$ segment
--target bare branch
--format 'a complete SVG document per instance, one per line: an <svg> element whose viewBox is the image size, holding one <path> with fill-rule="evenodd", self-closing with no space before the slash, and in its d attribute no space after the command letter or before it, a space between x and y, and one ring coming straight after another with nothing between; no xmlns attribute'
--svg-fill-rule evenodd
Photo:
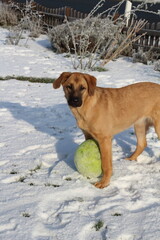
<svg viewBox="0 0 160 240"><path fill-rule="evenodd" d="M128 29L126 33L126 37L125 38L119 46L115 51L113 54L107 53L102 63L101 62L101 66L103 66L121 54L128 46L137 41L143 36L147 33L144 33L140 35L137 36L136 34L145 26L146 22L145 20L140 20L135 22L132 22L132 23ZM116 39L112 44L112 49L116 43ZM107 56L112 55L109 57Z"/></svg>

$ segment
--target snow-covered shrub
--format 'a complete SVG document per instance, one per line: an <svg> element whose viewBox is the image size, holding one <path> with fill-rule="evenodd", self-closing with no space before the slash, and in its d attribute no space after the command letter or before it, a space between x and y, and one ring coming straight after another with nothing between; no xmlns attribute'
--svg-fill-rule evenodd
<svg viewBox="0 0 160 240"><path fill-rule="evenodd" d="M76 47L76 51L79 55L83 50L87 53L91 52L95 52L95 48L100 52L102 51L109 39L113 39L115 35L118 31L118 26L114 25L113 21L110 20L106 18L107 19L100 19L96 17L92 17L92 18L85 19L81 19L71 22L67 22L64 24L53 27L49 33L50 38L53 48L55 48L58 53L62 53L64 52L71 51L71 53L74 53ZM74 34L74 37L71 35Z"/></svg>
<svg viewBox="0 0 160 240"><path fill-rule="evenodd" d="M140 62L144 64L152 64L150 63L154 64L157 60L157 64L158 62L159 56L159 52L155 51L154 48L155 47L152 47L148 50L144 50L143 47L139 47L133 54L133 62Z"/></svg>
<svg viewBox="0 0 160 240"><path fill-rule="evenodd" d="M133 55L133 61L134 63L139 62L145 64L149 63L148 62L148 58L147 53L142 50L144 49L140 49L140 50L137 51L139 52L134 52Z"/></svg>
<svg viewBox="0 0 160 240"><path fill-rule="evenodd" d="M11 7L5 4L1 3L0 4L0 26L13 26L17 24L18 22L17 16L15 12L16 11L14 11L10 8Z"/></svg>
<svg viewBox="0 0 160 240"><path fill-rule="evenodd" d="M33 38L39 37L39 36L43 31L42 15L37 12L34 11L34 4L33 6L34 1L32 0L27 0L25 5L24 8L20 8L19 5L14 2L11 2L10 7L15 9L16 12L18 12L19 20L16 26L13 26L10 30L7 43L14 45L18 45L20 41L24 36L25 34L25 38L28 35L26 42L27 42L29 36L30 37L35 37ZM28 33L27 35L26 32Z"/></svg>
<svg viewBox="0 0 160 240"><path fill-rule="evenodd" d="M37 13L36 15L35 13L31 16L32 15L28 16L29 15L24 16L24 18L22 18L20 24L22 29L29 30L30 33L29 34L30 37L34 37L35 38L39 37L42 32L43 34L43 27L42 20L41 16Z"/></svg>
<svg viewBox="0 0 160 240"><path fill-rule="evenodd" d="M59 26L53 27L49 32L49 37L54 50L55 50L59 53L68 52L71 57L73 66L75 69L79 68L84 70L88 68L92 70L99 61L101 68L110 61L116 58L128 48L131 52L133 42L137 41L143 34L137 36L137 32L139 32L145 24L145 21L140 20L138 21L132 22L127 30L125 30L126 20L124 15L119 16L115 22L114 17L116 13L122 4L125 0L121 1L110 9L105 10L105 18L103 18L104 12L100 14L95 17L94 15L95 11L105 2L101 0L86 18L77 20L70 22L66 19L65 23Z"/></svg>
<svg viewBox="0 0 160 240"><path fill-rule="evenodd" d="M50 30L49 35L53 47L58 53L69 52L72 59L73 66L75 69L80 68L84 70L88 68L93 69L98 61L101 61L101 66L103 66L111 60L116 58L125 51L128 51L128 56L132 51L132 43L136 41L141 37L141 35L137 36L137 32L145 25L145 21L140 20L132 23L128 29L124 32L125 21L120 18L115 23L112 18L108 17L104 18L96 17L90 17L89 17L71 22L66 21L66 23L55 27Z"/></svg>
<svg viewBox="0 0 160 240"><path fill-rule="evenodd" d="M11 28L8 34L6 42L8 44L14 45L18 45L20 41L23 37L23 28L22 30L19 26L15 26Z"/></svg>
<svg viewBox="0 0 160 240"><path fill-rule="evenodd" d="M114 50L118 47L122 28L124 25L124 23L120 22L116 24L109 18L89 17L84 19L80 19L72 22L65 21L67 22L52 28L49 32L49 36L53 49L57 51L58 53L62 53L67 52L74 55L74 68L79 68L84 69L89 68L93 68L99 58L100 60L108 51L111 55Z"/></svg>
<svg viewBox="0 0 160 240"><path fill-rule="evenodd" d="M159 60L155 62L154 66L154 70L159 71L160 71L160 60Z"/></svg>
<svg viewBox="0 0 160 240"><path fill-rule="evenodd" d="M30 34L30 36L35 37L37 37L42 33L43 29L42 14L38 14L40 13L34 11L34 0L28 0L25 5L24 8L20 8L19 5L13 2L11 5L15 9L21 14L19 14L20 16L19 27L22 29L29 30Z"/></svg>

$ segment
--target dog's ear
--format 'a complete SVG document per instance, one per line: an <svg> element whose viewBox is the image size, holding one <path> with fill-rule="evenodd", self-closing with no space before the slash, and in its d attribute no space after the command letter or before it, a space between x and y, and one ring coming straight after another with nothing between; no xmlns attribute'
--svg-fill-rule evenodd
<svg viewBox="0 0 160 240"><path fill-rule="evenodd" d="M57 89L58 88L69 78L72 73L70 72L63 72L59 77L59 78L54 81L53 84L53 88Z"/></svg>
<svg viewBox="0 0 160 240"><path fill-rule="evenodd" d="M97 79L95 77L88 74L84 74L85 79L88 85L88 92L91 97L92 95L93 97L94 93L96 86Z"/></svg>

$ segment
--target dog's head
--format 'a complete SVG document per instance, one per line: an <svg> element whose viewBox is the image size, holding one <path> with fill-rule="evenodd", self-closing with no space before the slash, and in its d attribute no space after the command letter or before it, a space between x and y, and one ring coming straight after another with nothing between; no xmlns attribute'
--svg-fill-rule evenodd
<svg viewBox="0 0 160 240"><path fill-rule="evenodd" d="M74 73L68 72L64 72L59 76L60 77L53 82L53 87L56 89L60 87L62 84L65 94L65 96L70 107L81 107L83 103L88 96L93 96L96 86L96 78L88 74L86 74L75 72Z"/></svg>

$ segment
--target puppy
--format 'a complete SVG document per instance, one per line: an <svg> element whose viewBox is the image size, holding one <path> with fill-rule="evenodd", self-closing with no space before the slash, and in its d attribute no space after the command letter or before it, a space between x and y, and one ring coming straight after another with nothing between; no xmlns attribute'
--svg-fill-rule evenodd
<svg viewBox="0 0 160 240"><path fill-rule="evenodd" d="M96 78L92 75L75 72L73 73L69 72L65 72L60 75L58 79L53 82L53 87L56 89L62 85L69 106L77 121L78 126L82 129L86 139L94 139L98 142L101 154L101 160L103 175L100 181L94 184L98 188L104 188L109 184L112 173L112 139L114 135L128 128L134 124L135 131L137 139L137 146L135 152L127 160L136 160L137 158L142 152L147 145L146 140L146 133L149 127L153 125L158 136L160 139L160 85L149 82L136 83L122 88L104 88L96 87Z"/></svg>

